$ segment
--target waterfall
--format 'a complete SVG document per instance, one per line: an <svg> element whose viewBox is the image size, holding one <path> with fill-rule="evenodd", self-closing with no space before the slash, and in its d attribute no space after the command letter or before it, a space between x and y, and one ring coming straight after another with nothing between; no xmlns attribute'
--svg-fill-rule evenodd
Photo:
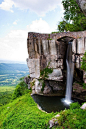
<svg viewBox="0 0 86 129"><path fill-rule="evenodd" d="M67 69L67 78L66 91L65 100L64 101L68 104L69 104L73 101L71 101L72 87L73 75L74 67L74 63L72 61L72 42L69 42L68 44L67 55L66 59Z"/></svg>

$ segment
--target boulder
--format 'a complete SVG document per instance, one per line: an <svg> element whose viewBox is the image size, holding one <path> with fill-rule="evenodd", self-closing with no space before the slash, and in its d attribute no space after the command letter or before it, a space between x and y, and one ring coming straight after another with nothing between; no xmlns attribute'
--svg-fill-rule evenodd
<svg viewBox="0 0 86 129"><path fill-rule="evenodd" d="M35 92L36 94L40 94L41 93L42 85L36 78L35 81Z"/></svg>
<svg viewBox="0 0 86 129"><path fill-rule="evenodd" d="M43 94L47 94L52 93L52 91L51 87L50 87L46 85L44 88L43 93Z"/></svg>
<svg viewBox="0 0 86 129"><path fill-rule="evenodd" d="M56 125L58 125L58 117L60 117L60 115L58 113L56 116L49 121L49 128L51 128Z"/></svg>
<svg viewBox="0 0 86 129"><path fill-rule="evenodd" d="M80 108L84 110L86 109L86 103L84 103Z"/></svg>
<svg viewBox="0 0 86 129"><path fill-rule="evenodd" d="M30 83L32 79L30 77L26 77L25 76L24 81L28 86L28 89L30 89Z"/></svg>
<svg viewBox="0 0 86 129"><path fill-rule="evenodd" d="M41 94L42 92L41 93L42 86L42 82L39 82L39 80L34 78L31 82L30 85L32 89L32 94Z"/></svg>

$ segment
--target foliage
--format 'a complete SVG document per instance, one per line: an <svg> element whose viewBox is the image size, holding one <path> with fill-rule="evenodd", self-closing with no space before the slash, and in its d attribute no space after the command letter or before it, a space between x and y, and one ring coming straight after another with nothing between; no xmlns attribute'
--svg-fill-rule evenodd
<svg viewBox="0 0 86 129"><path fill-rule="evenodd" d="M49 63L46 68L43 69L40 73L40 79L38 80L42 79L43 80L42 84L42 88L41 91L43 91L45 86L45 85L44 81L48 78L48 74L53 72L53 68L48 68L50 63Z"/></svg>
<svg viewBox="0 0 86 129"><path fill-rule="evenodd" d="M51 34L59 33L59 31L57 32L52 32Z"/></svg>
<svg viewBox="0 0 86 129"><path fill-rule="evenodd" d="M81 68L82 70L86 71L86 53L85 51L83 58L82 56ZM83 88L86 89L86 83L83 83Z"/></svg>
<svg viewBox="0 0 86 129"><path fill-rule="evenodd" d="M60 111L60 117L58 118L59 120L58 119L59 125L59 127L63 129L63 128L66 129L86 129L86 110L83 110L79 108L81 106L77 103L72 103L70 107L70 109L62 111L61 113ZM58 125L57 128L58 129Z"/></svg>
<svg viewBox="0 0 86 129"><path fill-rule="evenodd" d="M11 101L13 92L14 92L15 88L14 86L2 86L4 87L0 87L0 106L1 106L5 105Z"/></svg>
<svg viewBox="0 0 86 129"><path fill-rule="evenodd" d="M40 73L40 76L44 81L47 77L48 79L48 74L53 72L53 68L48 68L49 64L47 67L43 69Z"/></svg>
<svg viewBox="0 0 86 129"><path fill-rule="evenodd" d="M70 105L70 109L79 109L80 108L80 104L77 102L75 103L71 103Z"/></svg>
<svg viewBox="0 0 86 129"><path fill-rule="evenodd" d="M37 108L37 105L30 95L29 93L28 93L14 100L10 103L6 105L0 107L0 129L16 129L14 128L21 129L49 129L48 121L58 113L49 113L43 112ZM73 103L70 105L70 109L59 112L60 116L58 119L58 121L59 125L57 125L51 129L86 129L86 110L84 110L80 109L80 105L77 103Z"/></svg>
<svg viewBox="0 0 86 129"><path fill-rule="evenodd" d="M52 40L52 38L50 38L50 34L49 33L47 40Z"/></svg>
<svg viewBox="0 0 86 129"><path fill-rule="evenodd" d="M83 88L86 89L86 83L83 83Z"/></svg>
<svg viewBox="0 0 86 129"><path fill-rule="evenodd" d="M31 88L35 85L35 80L34 79L30 82Z"/></svg>
<svg viewBox="0 0 86 129"><path fill-rule="evenodd" d="M37 105L34 101L30 95L31 94L25 94L25 95L18 98L13 101L13 102L6 105L1 108L0 109L0 129L16 129L14 128L19 129L48 129L48 121L55 115L57 114L55 113L50 113L42 112L42 111L38 109Z"/></svg>
<svg viewBox="0 0 86 129"><path fill-rule="evenodd" d="M17 85L12 97L12 99L14 99L18 97L23 95L24 93L21 86L19 85Z"/></svg>
<svg viewBox="0 0 86 129"><path fill-rule="evenodd" d="M58 30L61 32L65 31L63 30L70 31L81 31L86 30L86 18L83 13L82 13L75 0L62 0L62 2L64 9L64 17L62 21L61 20L58 26Z"/></svg>
<svg viewBox="0 0 86 129"><path fill-rule="evenodd" d="M81 69L86 71L86 53L85 51L83 58L82 56L81 68Z"/></svg>
<svg viewBox="0 0 86 129"><path fill-rule="evenodd" d="M28 87L28 86L24 81L24 77L22 78L20 78L20 82L16 87L14 92L12 96L12 99L16 99L16 98L25 94L29 92Z"/></svg>
<svg viewBox="0 0 86 129"><path fill-rule="evenodd" d="M43 92L45 85L44 80L42 83L42 87L41 91Z"/></svg>

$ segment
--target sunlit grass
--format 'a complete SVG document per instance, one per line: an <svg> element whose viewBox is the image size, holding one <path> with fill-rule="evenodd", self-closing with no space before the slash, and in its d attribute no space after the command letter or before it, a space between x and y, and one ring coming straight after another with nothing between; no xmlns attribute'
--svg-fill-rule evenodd
<svg viewBox="0 0 86 129"><path fill-rule="evenodd" d="M10 102L12 97L12 95L15 89L15 86L0 86L0 106L4 105Z"/></svg>
<svg viewBox="0 0 86 129"><path fill-rule="evenodd" d="M38 109L37 105L34 101L30 95L31 94L27 94L23 96L16 99L12 102L6 105L1 107L0 110L1 110L0 117L0 128L3 129L16 129L14 128L19 129L45 129L49 128L47 127L48 121L57 113L50 113L42 112L42 111Z"/></svg>

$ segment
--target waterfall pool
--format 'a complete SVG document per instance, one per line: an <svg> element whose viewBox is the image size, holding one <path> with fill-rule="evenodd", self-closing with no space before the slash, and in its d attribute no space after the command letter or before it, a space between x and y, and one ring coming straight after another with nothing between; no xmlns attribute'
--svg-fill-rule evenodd
<svg viewBox="0 0 86 129"><path fill-rule="evenodd" d="M63 97L53 96L46 96L36 95L32 95L32 97L37 104L38 104L41 109L49 113L52 112L58 112L65 109L65 108L68 109L69 107L70 106L62 102Z"/></svg>

